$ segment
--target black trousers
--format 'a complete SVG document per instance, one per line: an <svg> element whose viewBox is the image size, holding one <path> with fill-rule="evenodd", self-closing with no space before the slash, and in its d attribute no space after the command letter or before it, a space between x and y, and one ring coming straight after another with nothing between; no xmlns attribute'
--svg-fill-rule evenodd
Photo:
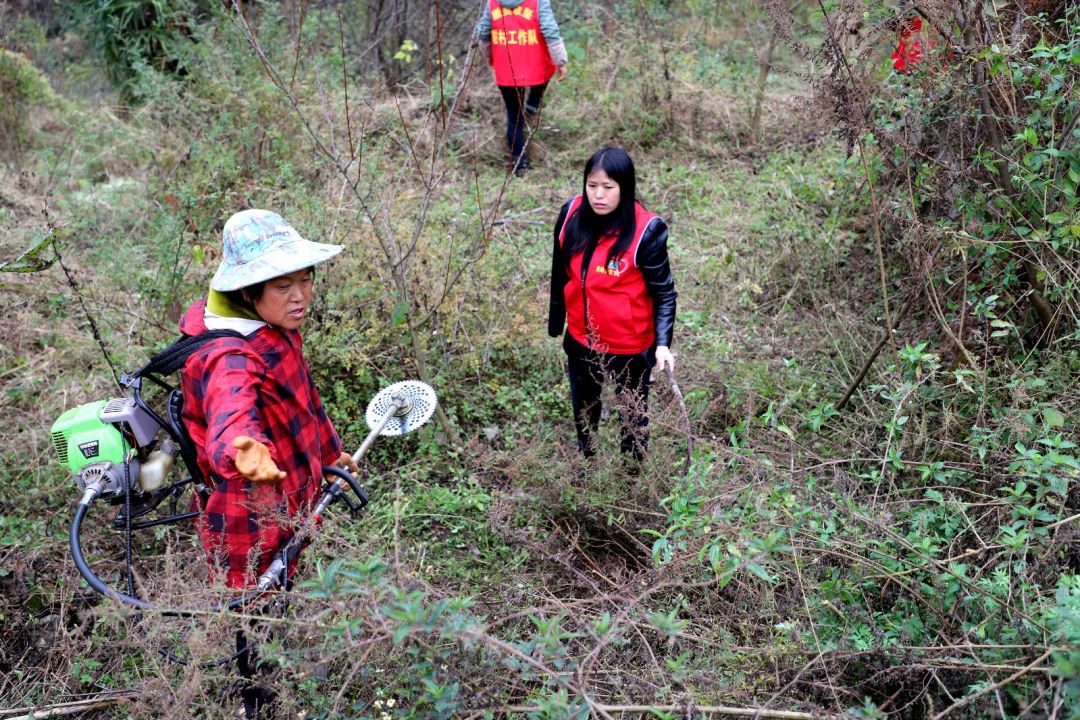
<svg viewBox="0 0 1080 720"><path fill-rule="evenodd" d="M648 417L647 408L650 370L655 363L653 350L631 355L603 353L591 350L566 333L563 344L567 357L567 367L573 413L579 448L586 457L595 456L595 440L601 413L600 399L603 382L613 382L620 419L620 448L623 453L631 454L639 460L643 459L648 447Z"/></svg>
<svg viewBox="0 0 1080 720"><path fill-rule="evenodd" d="M507 120L507 140L513 161L517 163L524 153L526 133L526 112L530 115L536 114L540 108L547 83L540 85L524 87L498 86L506 108Z"/></svg>
<svg viewBox="0 0 1080 720"><path fill-rule="evenodd" d="M241 692L246 720L262 720L273 716L276 696L272 689L259 682L256 676L260 674L260 666L256 647L243 630L239 630L236 634L236 658L239 671L244 681Z"/></svg>

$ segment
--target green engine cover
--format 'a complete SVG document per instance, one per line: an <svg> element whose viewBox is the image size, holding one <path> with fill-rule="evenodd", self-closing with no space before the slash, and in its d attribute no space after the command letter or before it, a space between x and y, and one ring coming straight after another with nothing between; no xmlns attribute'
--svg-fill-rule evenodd
<svg viewBox="0 0 1080 720"><path fill-rule="evenodd" d="M88 464L101 462L123 463L129 446L115 425L100 421L100 413L108 401L97 401L70 409L61 415L51 426L51 438L60 463L66 465L74 475Z"/></svg>

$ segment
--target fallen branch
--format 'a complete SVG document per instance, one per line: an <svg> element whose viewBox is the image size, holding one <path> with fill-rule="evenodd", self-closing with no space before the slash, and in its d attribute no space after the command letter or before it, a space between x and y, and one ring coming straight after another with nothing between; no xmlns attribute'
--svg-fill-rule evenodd
<svg viewBox="0 0 1080 720"><path fill-rule="evenodd" d="M1001 681L985 687L978 691L959 700L941 712L933 716L933 720L939 720L947 715L986 694L1005 687L1026 674L1039 669L1038 666L1052 654L1053 650L1048 650L1037 658L1031 663Z"/></svg>
<svg viewBox="0 0 1080 720"><path fill-rule="evenodd" d="M825 720L839 717L838 715L818 712L809 713L805 712L733 707L727 706L701 706L695 705L594 705L594 709L601 709L608 713L632 713L645 714L691 712L696 714L723 715L738 717L752 717L791 720ZM493 707L491 710L496 713L517 714L540 713L545 710L538 706L522 706Z"/></svg>
<svg viewBox="0 0 1080 720"><path fill-rule="evenodd" d="M134 690L124 690L107 693L78 701L73 701L45 706L30 706L0 710L3 720L34 720L40 718L56 717L81 713L115 704L128 699L138 697L139 692ZM9 715L9 713L23 713L19 715Z"/></svg>
<svg viewBox="0 0 1080 720"><path fill-rule="evenodd" d="M892 319L892 327L887 327L881 339L867 357L861 369L846 391L843 397L836 405L836 410L842 410L865 378L870 368L882 350L892 337L892 333L911 309L916 296L912 296Z"/></svg>

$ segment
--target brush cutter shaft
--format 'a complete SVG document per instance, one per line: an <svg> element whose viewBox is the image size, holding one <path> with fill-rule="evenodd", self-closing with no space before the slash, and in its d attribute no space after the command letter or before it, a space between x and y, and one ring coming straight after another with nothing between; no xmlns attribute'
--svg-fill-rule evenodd
<svg viewBox="0 0 1080 720"><path fill-rule="evenodd" d="M415 381L403 381L382 390L369 404L367 418L371 430L352 457L353 461L358 464L378 437L383 433L390 421L396 417L403 422L394 434L401 434L420 427L431 417L436 401L434 392L428 385ZM323 468L324 475L333 475L337 478L326 486L312 510L309 519L318 519L330 504L340 497L354 513L368 504L368 495L347 469L328 466ZM258 579L257 586L260 591L266 591L286 584L287 568L308 542L309 523L305 522L301 529L296 532L277 553L269 568ZM346 493L351 490L358 496L359 503L352 502ZM384 403L388 403L381 415L374 414ZM414 421L410 428L407 422L410 418Z"/></svg>
<svg viewBox="0 0 1080 720"><path fill-rule="evenodd" d="M345 502L353 512L361 510L370 502L367 494L347 469L325 465L322 469L324 475L335 475L336 480L324 487L319 499L308 519L318 519L329 505L339 498ZM287 578L287 568L298 556L309 541L308 531L313 523L305 522L302 526L279 550L270 565L257 581L257 588L261 591L267 591L284 585ZM346 493L350 489L357 495L359 502L350 501Z"/></svg>

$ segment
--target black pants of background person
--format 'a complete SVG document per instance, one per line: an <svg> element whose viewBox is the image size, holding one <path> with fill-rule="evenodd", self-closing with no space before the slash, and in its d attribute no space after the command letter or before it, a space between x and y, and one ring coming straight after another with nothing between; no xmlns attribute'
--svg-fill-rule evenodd
<svg viewBox="0 0 1080 720"><path fill-rule="evenodd" d="M499 86L506 110L507 116L507 128L506 135L515 169L524 169L529 166L528 159L524 154L526 137L527 117L537 114L540 108L547 83L540 85L523 87Z"/></svg>
<svg viewBox="0 0 1080 720"><path fill-rule="evenodd" d="M650 371L655 362L650 351L632 355L600 353L585 347L566 332L563 344L566 353L571 400L579 448L586 457L595 456L595 440L601 413L601 390L604 380L613 382L621 421L620 448L623 453L631 454L638 460L644 459L648 443L648 420L647 407Z"/></svg>

